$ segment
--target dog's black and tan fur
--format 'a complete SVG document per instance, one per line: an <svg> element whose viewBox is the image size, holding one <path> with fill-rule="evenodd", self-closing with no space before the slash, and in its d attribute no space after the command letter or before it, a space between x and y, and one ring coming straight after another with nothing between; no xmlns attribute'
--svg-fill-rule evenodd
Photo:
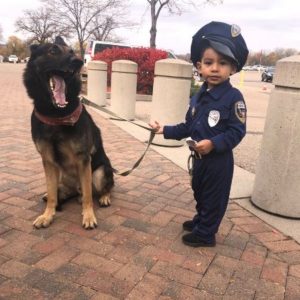
<svg viewBox="0 0 300 300"><path fill-rule="evenodd" d="M104 150L100 132L85 108L81 104L78 96L81 88L79 73L83 63L65 43L62 38L58 37L53 44L49 43L41 45L35 45L31 47L31 56L24 73L24 83L29 96L33 99L34 109L31 119L32 137L36 147L41 156L45 172L47 188L47 205L45 211L33 223L36 228L48 227L53 220L56 208L60 201L75 195L81 197L82 203L83 227L90 230L98 225L93 208L93 196L97 197L101 206L108 206L110 202L110 192L113 185L113 170ZM74 124L73 121L79 116L78 120ZM68 121L61 125L61 120Z"/></svg>

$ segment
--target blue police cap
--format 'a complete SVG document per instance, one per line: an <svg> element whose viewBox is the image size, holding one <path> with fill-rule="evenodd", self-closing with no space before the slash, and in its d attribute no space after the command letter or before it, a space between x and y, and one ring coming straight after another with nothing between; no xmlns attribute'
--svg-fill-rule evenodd
<svg viewBox="0 0 300 300"><path fill-rule="evenodd" d="M244 39L241 34L241 31L238 25L230 25L226 23L213 21L207 24L200 29L193 37L191 47L191 59L194 65L200 60L200 57L203 53L204 49L208 47L212 47L216 51L232 59L236 63L237 67L237 71L240 71L245 64L249 53L247 46Z"/></svg>

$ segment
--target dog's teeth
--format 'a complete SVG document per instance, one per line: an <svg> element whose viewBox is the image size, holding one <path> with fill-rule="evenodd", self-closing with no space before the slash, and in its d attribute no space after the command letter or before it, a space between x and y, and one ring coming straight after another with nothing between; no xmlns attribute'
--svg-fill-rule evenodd
<svg viewBox="0 0 300 300"><path fill-rule="evenodd" d="M54 84L52 78L49 80L49 84L52 91L54 90Z"/></svg>

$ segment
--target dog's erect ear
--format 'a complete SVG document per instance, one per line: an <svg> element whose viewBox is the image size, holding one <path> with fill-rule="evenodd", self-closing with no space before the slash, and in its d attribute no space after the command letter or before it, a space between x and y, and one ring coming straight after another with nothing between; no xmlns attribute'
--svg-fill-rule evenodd
<svg viewBox="0 0 300 300"><path fill-rule="evenodd" d="M54 44L55 44L63 46L67 46L67 44L65 42L62 37L58 36L55 38Z"/></svg>
<svg viewBox="0 0 300 300"><path fill-rule="evenodd" d="M32 44L31 46L30 44L30 52L32 53L40 46L36 44Z"/></svg>

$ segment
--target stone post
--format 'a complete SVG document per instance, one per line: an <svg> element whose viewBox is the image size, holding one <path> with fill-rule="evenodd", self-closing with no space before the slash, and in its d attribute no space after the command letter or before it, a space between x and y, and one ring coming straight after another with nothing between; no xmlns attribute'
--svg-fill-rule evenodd
<svg viewBox="0 0 300 300"><path fill-rule="evenodd" d="M274 80L275 88L271 95L267 113L263 138L259 161L257 167L253 193L251 201L257 206L268 212L284 216L296 218L300 218L300 203L299 199L300 191L300 55L285 58L277 62Z"/></svg>
<svg viewBox="0 0 300 300"><path fill-rule="evenodd" d="M88 72L87 95L88 99L92 102L100 106L102 106L106 105L107 82L107 65L105 62L99 61L90 61L87 66Z"/></svg>
<svg viewBox="0 0 300 300"><path fill-rule="evenodd" d="M136 91L137 89L137 69L138 67L136 63L128 60L117 60L112 63L111 93L111 110L119 116L127 120L131 120L134 119L135 115Z"/></svg>
<svg viewBox="0 0 300 300"><path fill-rule="evenodd" d="M178 59L164 59L156 62L155 67L155 77L154 82L152 102L151 121L157 121L164 125L173 125L184 121L189 102L191 85L192 69L192 64L186 62ZM153 143L156 144L166 146L182 146L185 141L170 140L164 139L162 135L156 135Z"/></svg>

